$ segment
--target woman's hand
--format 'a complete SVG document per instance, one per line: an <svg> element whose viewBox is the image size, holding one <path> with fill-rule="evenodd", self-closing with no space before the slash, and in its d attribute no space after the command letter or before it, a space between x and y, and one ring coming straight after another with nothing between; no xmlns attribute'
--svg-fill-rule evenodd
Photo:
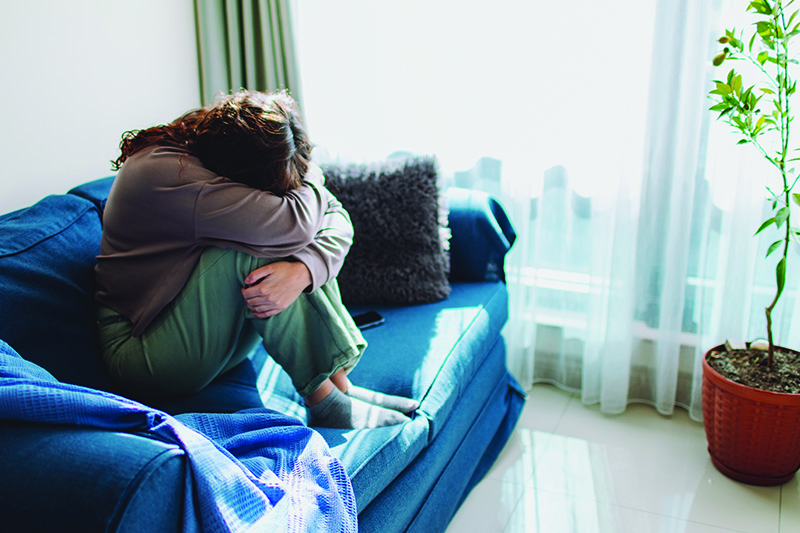
<svg viewBox="0 0 800 533"><path fill-rule="evenodd" d="M247 287L242 289L242 294L248 307L256 318L267 318L281 312L294 302L311 283L311 277L308 269L303 262L293 262L281 261L266 265L251 272L245 280Z"/></svg>

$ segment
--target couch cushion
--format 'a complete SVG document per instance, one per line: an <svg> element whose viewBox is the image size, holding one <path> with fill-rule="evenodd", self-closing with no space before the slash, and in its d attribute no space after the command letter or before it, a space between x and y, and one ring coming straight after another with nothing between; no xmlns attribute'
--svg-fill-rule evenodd
<svg viewBox="0 0 800 533"><path fill-rule="evenodd" d="M47 196L31 207L0 216L0 292L3 296L0 305L0 338L6 341L27 359L47 369L59 380L105 390L113 389L103 369L96 340L96 325L94 301L94 267L99 249L101 228L98 210L91 202L73 195Z"/></svg>
<svg viewBox="0 0 800 533"><path fill-rule="evenodd" d="M362 332L370 345L349 378L355 384L383 392L419 399L421 406L411 423L374 430L347 431L316 428L326 440L332 451L343 463L352 481L359 509L366 507L398 474L404 470L435 437L447 421L454 406L495 344L507 319L507 291L504 284L495 282L453 284L451 296L445 301L415 306L377 307L350 306L353 314L374 308L387 319L383 325ZM258 386L267 407L304 419L305 410L288 377L260 348L253 355L254 365L259 373Z"/></svg>

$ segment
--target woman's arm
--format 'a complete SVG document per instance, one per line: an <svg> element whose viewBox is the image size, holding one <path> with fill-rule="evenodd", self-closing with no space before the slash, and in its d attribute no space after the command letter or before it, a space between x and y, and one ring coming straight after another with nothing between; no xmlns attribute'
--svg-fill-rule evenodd
<svg viewBox="0 0 800 533"><path fill-rule="evenodd" d="M326 200L326 205L323 216L312 241L301 250L293 254L293 258L305 264L310 272L311 282L306 292L311 292L338 276L341 267L353 241L353 228L349 215L337 198L324 187L325 179L321 169L317 165L312 163L309 167L304 180L319 191Z"/></svg>
<svg viewBox="0 0 800 533"><path fill-rule="evenodd" d="M197 196L194 208L195 240L199 245L236 249L257 257L286 257L298 252L309 245L315 238L327 212L330 192L309 183L281 197L221 178L208 181Z"/></svg>
<svg viewBox="0 0 800 533"><path fill-rule="evenodd" d="M349 215L338 200L322 184L324 179L319 168L315 166L308 172L315 177L310 180L312 187L319 187L328 198L327 207L320 226L311 243L292 256L297 262L276 262L253 271L245 281L248 286L241 291L248 307L257 318L265 318L283 311L303 292L311 292L337 276L352 243L353 237L353 230Z"/></svg>
<svg viewBox="0 0 800 533"><path fill-rule="evenodd" d="M329 281L337 277L353 241L353 227L348 213L334 196L330 195L328 206L319 229L312 242L300 251L292 255L294 258L302 262L308 267L311 274L311 285L308 292L313 291Z"/></svg>

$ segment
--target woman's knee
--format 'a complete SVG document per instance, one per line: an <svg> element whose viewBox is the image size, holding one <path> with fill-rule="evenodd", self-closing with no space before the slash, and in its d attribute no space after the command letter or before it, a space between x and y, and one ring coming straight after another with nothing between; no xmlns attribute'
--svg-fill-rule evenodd
<svg viewBox="0 0 800 533"><path fill-rule="evenodd" d="M219 272L223 275L232 276L242 285L245 279L253 270L282 259L276 258L255 257L242 251L229 248L225 249L210 247L203 252L197 267L198 272L202 275L207 275L211 272Z"/></svg>

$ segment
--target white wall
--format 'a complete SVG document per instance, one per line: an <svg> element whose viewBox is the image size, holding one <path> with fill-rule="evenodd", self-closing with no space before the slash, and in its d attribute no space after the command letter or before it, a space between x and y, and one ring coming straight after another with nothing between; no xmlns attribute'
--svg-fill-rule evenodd
<svg viewBox="0 0 800 533"><path fill-rule="evenodd" d="M117 158L121 132L167 122L188 110L200 106L194 14L191 0L29 0L21 2L5 2L0 24L0 214L27 206L47 194L60 194L81 183L112 174L109 161Z"/></svg>

